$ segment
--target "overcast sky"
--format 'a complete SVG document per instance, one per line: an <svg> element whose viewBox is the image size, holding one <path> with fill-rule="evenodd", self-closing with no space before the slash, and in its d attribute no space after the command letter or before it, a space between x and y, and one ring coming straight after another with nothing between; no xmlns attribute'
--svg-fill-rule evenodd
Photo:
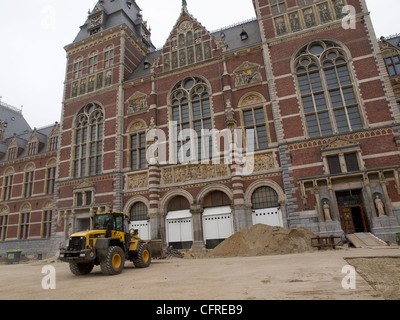
<svg viewBox="0 0 400 320"><path fill-rule="evenodd" d="M80 26L86 22L88 9L93 9L97 1L91 0L71 0L67 1L55 0L12 0L0 0L0 94L2 101L18 108L23 107L23 114L31 126L38 128L52 124L60 119L66 63L66 55L64 47L72 42L78 33ZM187 0L190 13L206 28L211 31L255 17L252 0ZM151 28L153 44L157 47L162 47L180 14L181 0L137 0L137 4L143 9L143 16ZM372 17L377 37L393 35L400 32L400 27L396 27L400 5L400 0L366 0Z"/></svg>

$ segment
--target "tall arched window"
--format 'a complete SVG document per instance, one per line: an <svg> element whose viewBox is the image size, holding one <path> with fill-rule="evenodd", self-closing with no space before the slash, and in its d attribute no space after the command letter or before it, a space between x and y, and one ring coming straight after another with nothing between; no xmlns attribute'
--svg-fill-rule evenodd
<svg viewBox="0 0 400 320"><path fill-rule="evenodd" d="M104 113L102 107L95 103L91 103L82 108L77 116L75 125L74 156L74 177L80 177L91 176L102 173L102 157L104 128Z"/></svg>
<svg viewBox="0 0 400 320"><path fill-rule="evenodd" d="M179 82L173 89L171 95L171 119L175 124L174 131L174 149L175 161L181 163L188 159L194 159L198 160L205 159L209 159L212 155L212 139L211 132L212 126L210 100L210 95L208 87L204 80L196 77L189 77ZM193 129L197 136L193 137L188 129ZM193 151L197 151L196 155L190 152Z"/></svg>
<svg viewBox="0 0 400 320"><path fill-rule="evenodd" d="M359 104L349 67L346 55L343 49L335 43L330 41L315 41L301 48L295 60L295 69L297 76L299 90L309 136L313 138L338 133L349 132L363 128L363 124L359 108Z"/></svg>

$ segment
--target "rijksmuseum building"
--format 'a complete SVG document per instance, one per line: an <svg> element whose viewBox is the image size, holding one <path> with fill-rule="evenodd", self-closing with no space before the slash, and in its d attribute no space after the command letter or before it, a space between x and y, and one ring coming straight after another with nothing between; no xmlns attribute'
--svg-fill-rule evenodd
<svg viewBox="0 0 400 320"><path fill-rule="evenodd" d="M400 230L400 37L377 38L365 0L253 0L256 19L234 25L211 32L195 18L196 14L184 0L174 26L167 26L171 31L162 49L155 49L147 25L135 0L104 0L97 3L73 42L66 46L67 62L61 121L46 128L31 129L19 110L2 103L0 113L0 166L1 186L0 219L0 254L11 249L21 249L25 254L52 256L72 232L90 229L94 212L113 210L124 213L131 218L131 227L145 240L162 240L164 245L182 249L212 248L238 230L259 223L288 228L305 227L322 236L370 232L385 241L393 241Z"/></svg>

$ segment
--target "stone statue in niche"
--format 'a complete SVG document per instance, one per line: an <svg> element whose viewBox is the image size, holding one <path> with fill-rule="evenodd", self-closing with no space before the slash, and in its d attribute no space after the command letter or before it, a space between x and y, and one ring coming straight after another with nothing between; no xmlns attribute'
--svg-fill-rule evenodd
<svg viewBox="0 0 400 320"><path fill-rule="evenodd" d="M324 200L326 201L323 201L323 207L324 217L326 222L330 222L332 221L331 214L330 205L328 200Z"/></svg>
<svg viewBox="0 0 400 320"><path fill-rule="evenodd" d="M231 101L228 99L226 103L225 118L226 127L232 132L236 127L236 121L234 117L234 111L232 108Z"/></svg>
<svg viewBox="0 0 400 320"><path fill-rule="evenodd" d="M381 217L386 216L385 210L385 206L379 194L376 194L375 197L374 201L378 212L378 216Z"/></svg>

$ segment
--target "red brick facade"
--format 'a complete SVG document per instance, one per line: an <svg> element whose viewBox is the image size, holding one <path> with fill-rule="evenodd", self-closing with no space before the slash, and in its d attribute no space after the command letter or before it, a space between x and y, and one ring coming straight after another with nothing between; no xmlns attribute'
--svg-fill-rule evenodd
<svg viewBox="0 0 400 320"><path fill-rule="evenodd" d="M392 240L399 230L400 192L399 112L387 71L364 0L305 1L289 0L277 1L253 0L257 19L211 33L192 16L185 5L163 48L157 51L151 45L147 28L143 21L134 19L137 6L116 9L107 1L92 12L74 43L65 47L68 57L62 116L56 199L57 221L53 230L55 239L62 242L73 232L89 228L94 211L111 209L123 212L136 221L140 232L150 239L162 239L165 244L186 247L212 247L231 233L255 223L270 223L288 228L304 226L321 235L372 232L386 240ZM192 129L203 137L199 129L240 134L244 148L251 146L247 133L254 132L254 156L246 154L250 172L242 172L243 167L237 160L227 163L176 162L170 161L187 153L173 149L182 143L193 152L204 145L196 140L175 138L171 127L174 122L178 130ZM116 15L123 11L132 19L120 25L109 25L111 18L96 30L90 26L91 17ZM166 155L166 161L149 163L144 156L158 146L158 156ZM37 232L40 218L31 215L31 232ZM13 233L18 222L10 216L8 232ZM355 16L348 16L346 9L355 11ZM158 132L157 140L151 133ZM212 235L219 230L220 236Z"/></svg>

